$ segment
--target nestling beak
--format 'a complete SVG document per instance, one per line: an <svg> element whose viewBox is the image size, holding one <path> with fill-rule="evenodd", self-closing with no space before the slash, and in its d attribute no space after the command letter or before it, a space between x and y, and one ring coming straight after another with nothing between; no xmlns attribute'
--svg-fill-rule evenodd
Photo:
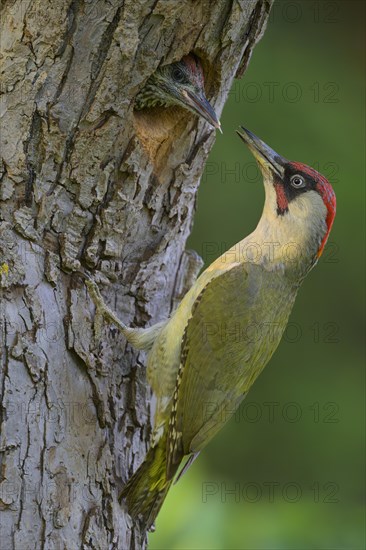
<svg viewBox="0 0 366 550"><path fill-rule="evenodd" d="M221 134L222 133L220 121L219 120L214 109L208 101L204 94L196 93L187 90L183 90L182 93L184 97L183 101L189 108L201 116L215 128L220 130Z"/></svg>
<svg viewBox="0 0 366 550"><path fill-rule="evenodd" d="M239 136L247 145L259 164L261 168L268 172L268 170L277 174L282 179L284 176L284 168L288 161L287 159L279 155L254 134L243 127L241 127L242 132L236 131Z"/></svg>

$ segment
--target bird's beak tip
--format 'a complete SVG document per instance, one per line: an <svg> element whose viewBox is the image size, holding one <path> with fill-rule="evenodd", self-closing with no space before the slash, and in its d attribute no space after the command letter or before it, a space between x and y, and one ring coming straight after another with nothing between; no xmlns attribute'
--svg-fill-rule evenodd
<svg viewBox="0 0 366 550"><path fill-rule="evenodd" d="M283 176L284 170L284 165L288 162L274 151L253 133L244 127L241 126L237 133L241 139L245 142L261 167L265 169L269 167L281 177Z"/></svg>
<svg viewBox="0 0 366 550"><path fill-rule="evenodd" d="M183 94L185 102L189 107L190 109L194 111L222 133L221 124L216 113L214 109L207 99L204 93L197 94L188 92L184 89Z"/></svg>
<svg viewBox="0 0 366 550"><path fill-rule="evenodd" d="M253 136L255 135L243 126L240 126L238 130L236 130L236 132L243 141L249 144L253 138L257 136Z"/></svg>

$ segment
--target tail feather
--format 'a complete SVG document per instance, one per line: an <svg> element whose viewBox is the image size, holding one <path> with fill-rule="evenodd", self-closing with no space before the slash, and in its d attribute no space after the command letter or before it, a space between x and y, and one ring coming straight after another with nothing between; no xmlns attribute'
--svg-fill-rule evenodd
<svg viewBox="0 0 366 550"><path fill-rule="evenodd" d="M125 486L120 495L120 500L125 499L129 514L135 519L139 519L143 527L147 530L151 529L165 499L173 479L167 480L166 473L166 453L165 444L160 440L157 446L150 448L143 462Z"/></svg>

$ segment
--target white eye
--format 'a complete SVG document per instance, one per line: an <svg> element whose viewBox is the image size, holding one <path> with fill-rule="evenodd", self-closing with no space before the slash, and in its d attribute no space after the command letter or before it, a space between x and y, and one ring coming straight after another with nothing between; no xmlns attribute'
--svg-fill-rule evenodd
<svg viewBox="0 0 366 550"><path fill-rule="evenodd" d="M293 175L290 179L291 185L296 189L305 187L306 183L304 178L302 176L298 175Z"/></svg>

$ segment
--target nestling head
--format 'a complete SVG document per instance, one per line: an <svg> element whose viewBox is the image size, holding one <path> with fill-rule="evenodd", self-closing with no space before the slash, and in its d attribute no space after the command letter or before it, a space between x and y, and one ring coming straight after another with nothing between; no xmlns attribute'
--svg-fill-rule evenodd
<svg viewBox="0 0 366 550"><path fill-rule="evenodd" d="M165 106L178 105L202 117L214 127L221 130L221 126L215 111L208 101L205 95L203 70L200 60L193 54L186 55L178 62L163 66L158 68L156 72L149 78L146 84L136 97L135 102L135 108L137 110L159 106Z"/></svg>
<svg viewBox="0 0 366 550"><path fill-rule="evenodd" d="M278 154L251 132L242 127L239 135L247 145L257 161L263 175L266 196L264 209L261 221L263 228L267 223L270 233L283 242L294 242L301 246L305 255L313 256L310 260L315 261L320 257L329 235L336 214L336 198L332 186L325 177L312 168L302 163L289 161Z"/></svg>

